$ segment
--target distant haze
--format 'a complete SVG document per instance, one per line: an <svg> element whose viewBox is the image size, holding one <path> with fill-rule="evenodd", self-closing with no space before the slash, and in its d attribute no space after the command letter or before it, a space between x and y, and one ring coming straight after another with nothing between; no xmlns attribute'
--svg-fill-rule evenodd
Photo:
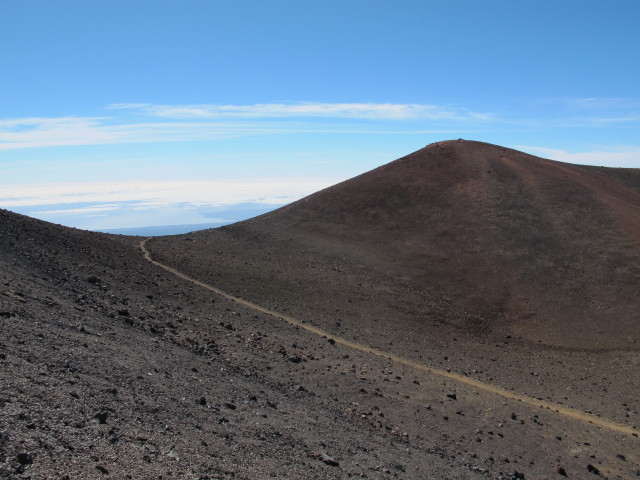
<svg viewBox="0 0 640 480"><path fill-rule="evenodd" d="M25 207L16 209L17 212L56 223L63 224L86 221L91 222L74 226L79 228L110 233L124 233L132 235L157 235L148 232L165 228L166 234L181 233L203 228L211 228L232 223L259 215L278 208L284 204L271 204L243 203L227 206L198 206L186 204L166 205L153 207L141 208L135 204L123 202L119 204L104 206L105 211L101 211L99 206L94 207L85 204L75 205L62 205L60 210L40 211ZM94 216L87 214L94 208ZM100 223L111 226L99 227ZM77 218L72 217L77 214Z"/></svg>
<svg viewBox="0 0 640 480"><path fill-rule="evenodd" d="M174 235L223 226L232 222L219 222L221 223L199 224L171 225L132 228L128 228L108 230L104 230L103 233L107 233L123 235L143 236L146 237L155 236Z"/></svg>
<svg viewBox="0 0 640 480"><path fill-rule="evenodd" d="M163 225L136 227L113 229L98 229L97 231L114 234L146 236L175 235L200 230L218 227L234 223L266 213L282 206L283 205L269 205L247 204L245 205L236 205L235 208L225 209L218 210L209 214L219 217L217 221L206 223L185 224Z"/></svg>
<svg viewBox="0 0 640 480"><path fill-rule="evenodd" d="M207 181L115 182L80 184L69 184L21 185L6 187L0 191L0 205L13 211L51 222L84 229L108 232L120 229L183 225L212 224L221 225L231 223L264 213L333 184L334 180L304 179L250 180L241 181Z"/></svg>

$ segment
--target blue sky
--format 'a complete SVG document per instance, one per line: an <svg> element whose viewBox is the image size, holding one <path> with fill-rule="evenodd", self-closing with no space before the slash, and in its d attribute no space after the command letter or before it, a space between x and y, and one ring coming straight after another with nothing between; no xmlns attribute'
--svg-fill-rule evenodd
<svg viewBox="0 0 640 480"><path fill-rule="evenodd" d="M94 229L211 222L218 212L234 205L272 206L285 203L441 140L463 138L492 142L563 161L640 168L640 29L640 2L573 0L322 1L80 0L0 0L0 206L65 225Z"/></svg>

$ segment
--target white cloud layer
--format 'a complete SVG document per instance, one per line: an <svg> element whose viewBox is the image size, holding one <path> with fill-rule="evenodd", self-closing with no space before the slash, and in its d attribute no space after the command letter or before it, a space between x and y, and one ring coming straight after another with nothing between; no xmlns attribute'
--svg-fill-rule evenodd
<svg viewBox="0 0 640 480"><path fill-rule="evenodd" d="M153 208L177 204L190 204L196 206L217 206L243 203L282 204L290 202L336 183L335 179L279 178L275 179L260 179L213 181L163 181L68 183L8 185L0 187L0 207L4 208L85 203L100 204L87 207L91 211L104 211L115 208L122 202L137 202L137 209ZM54 213L62 213L59 207ZM53 209L46 212L53 213Z"/></svg>

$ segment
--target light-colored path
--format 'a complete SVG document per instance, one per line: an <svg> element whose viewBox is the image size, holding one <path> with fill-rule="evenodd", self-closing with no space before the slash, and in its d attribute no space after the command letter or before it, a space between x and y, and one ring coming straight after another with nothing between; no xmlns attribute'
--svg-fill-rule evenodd
<svg viewBox="0 0 640 480"><path fill-rule="evenodd" d="M212 292L227 299L254 310L274 317L315 335L331 338L337 343L356 350L372 354L406 366L464 384L480 390L493 393L507 399L515 400L537 408L545 408L567 417L605 429L631 436L638 437L639 431L629 426L612 421L565 406L544 401L475 379L458 374L434 368L391 353L386 352L333 335L321 329L305 323L290 316L282 314L228 293L189 276L173 268L163 264L153 259L146 246L149 239L145 239L140 244L140 248L146 260L180 278Z"/></svg>

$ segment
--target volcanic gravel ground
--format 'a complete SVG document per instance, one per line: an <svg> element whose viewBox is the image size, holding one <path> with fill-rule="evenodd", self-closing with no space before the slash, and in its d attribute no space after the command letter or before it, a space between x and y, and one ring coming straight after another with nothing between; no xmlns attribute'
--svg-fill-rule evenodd
<svg viewBox="0 0 640 480"><path fill-rule="evenodd" d="M146 241L152 259L176 271L172 273L144 259L139 238L102 235L57 226L0 210L0 478L88 478L323 478L487 479L630 478L640 477L638 307L640 173L569 166L477 142L442 142L263 217L220 229ZM258 305L257 309L211 292L206 284ZM298 327L278 317L280 313L297 319Z"/></svg>
<svg viewBox="0 0 640 480"><path fill-rule="evenodd" d="M640 364L637 351L585 351L552 347L517 339L500 330L481 333L447 321L451 312L440 306L436 297L429 300L433 317L427 322L415 323L415 312L424 307L424 298L413 291L407 283L381 275L351 261L347 256L333 257L320 252L313 253L290 238L282 242L272 237L260 237L260 248L270 253L262 257L247 247L256 243L256 232L245 225L172 238L154 239L147 243L154 257L200 280L215 282L224 290L327 330L329 337L335 335L447 371L451 371L542 400L572 407L637 429L639 388L635 372ZM379 392L400 402L384 412L386 418L396 418L410 436L432 439L442 435L435 445L454 444L457 458L469 455L481 460L476 466L496 475L525 474L527 478L555 478L558 466L581 478L590 464L609 478L627 478L638 472L638 437L601 429L541 408L536 408L366 354L364 373L353 359L364 354L336 344L329 350L337 353L334 366L305 372L316 377L336 369L344 376L334 389L348 383L354 386L343 391L343 396L355 395L358 402ZM314 335L301 333L306 342L312 341ZM308 290L308 283L314 284L314 293ZM293 262L291 258L303 258L304 262ZM331 267L340 264L341 273Z"/></svg>
<svg viewBox="0 0 640 480"><path fill-rule="evenodd" d="M447 434L428 427L419 435L407 432L414 427L412 419L402 417L403 396L381 380L379 386L359 377L372 370L374 378L390 375L393 367L380 360L341 349L320 338L311 338L298 330L197 289L144 261L138 248L139 239L116 238L59 228L2 212L3 222L0 306L0 360L2 367L0 402L0 476L9 478L344 478L350 476L420 478L486 478L484 459L470 453L461 454Z"/></svg>

